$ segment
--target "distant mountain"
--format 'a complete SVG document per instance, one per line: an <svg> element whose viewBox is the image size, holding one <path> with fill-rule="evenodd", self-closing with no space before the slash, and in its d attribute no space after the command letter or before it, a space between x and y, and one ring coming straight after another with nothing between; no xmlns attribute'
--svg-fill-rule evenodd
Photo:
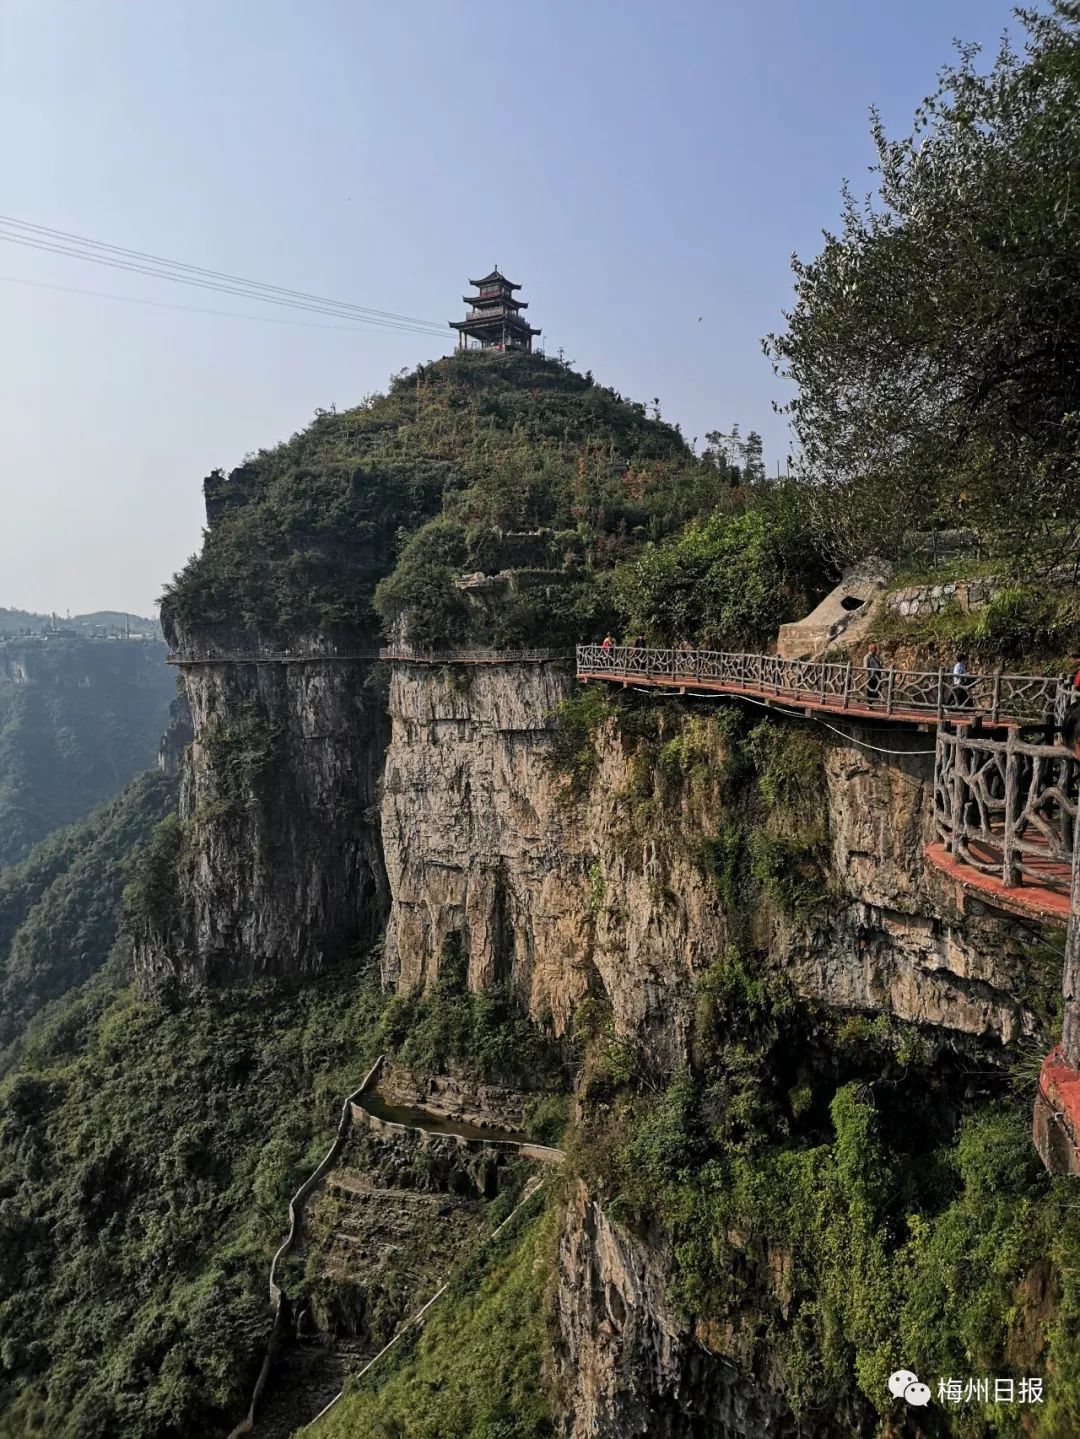
<svg viewBox="0 0 1080 1439"><path fill-rule="evenodd" d="M133 852L148 841L154 827L174 808L176 783L153 770L139 775L122 792L82 820L36 844L24 861L0 871L0 1052L18 1037L27 1021L49 1003L88 978L104 963L116 938L121 897Z"/></svg>
<svg viewBox="0 0 1080 1439"><path fill-rule="evenodd" d="M161 638L160 626L156 618L116 611L106 610L65 617L0 607L0 635L25 636L29 634L64 633L86 636L143 636L149 638Z"/></svg>
<svg viewBox="0 0 1080 1439"><path fill-rule="evenodd" d="M16 862L50 832L85 816L94 807L116 794L129 780L155 763L158 743L168 721L168 705L176 689L172 673L165 665L165 647L159 639L104 638L55 630L34 635L0 637L0 866Z"/></svg>

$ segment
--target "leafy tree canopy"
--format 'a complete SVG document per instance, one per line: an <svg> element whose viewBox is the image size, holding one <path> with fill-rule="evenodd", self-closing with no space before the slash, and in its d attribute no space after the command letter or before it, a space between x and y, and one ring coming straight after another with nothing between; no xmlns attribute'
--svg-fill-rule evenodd
<svg viewBox="0 0 1080 1439"><path fill-rule="evenodd" d="M1080 401L1080 121L1080 3L1056 0L1048 14L1020 13L1027 35L1022 53L1004 42L991 68L979 71L976 47L960 47L958 60L942 72L938 89L917 111L911 135L894 141L874 114L877 192L861 202L846 188L841 226L811 263L795 260L796 298L784 332L765 341L776 367L799 387L790 410L822 535L841 558L856 558L875 549L896 552L903 530L913 522L974 523L988 545L1020 566L1033 559L1043 567L1077 557L1080 511L1076 506Z"/></svg>

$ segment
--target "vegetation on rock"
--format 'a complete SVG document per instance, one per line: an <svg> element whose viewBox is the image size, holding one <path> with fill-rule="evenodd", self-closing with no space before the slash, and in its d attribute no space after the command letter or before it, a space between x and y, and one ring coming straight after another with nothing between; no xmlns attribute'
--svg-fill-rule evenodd
<svg viewBox="0 0 1080 1439"><path fill-rule="evenodd" d="M160 644L59 637L0 640L0 865L16 862L49 833L83 817L153 763L175 688L174 675L166 668Z"/></svg>
<svg viewBox="0 0 1080 1439"><path fill-rule="evenodd" d="M58 832L35 847L24 861L0 871L0 1051L18 1037L27 1021L49 1003L76 987L104 964L116 940L122 895L134 852L149 839L156 825L176 822L165 818L176 803L176 784L154 771L138 777L118 796L75 825Z"/></svg>

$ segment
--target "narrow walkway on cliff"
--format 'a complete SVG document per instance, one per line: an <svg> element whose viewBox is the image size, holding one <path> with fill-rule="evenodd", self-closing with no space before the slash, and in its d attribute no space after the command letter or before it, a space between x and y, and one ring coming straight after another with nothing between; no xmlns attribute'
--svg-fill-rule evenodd
<svg viewBox="0 0 1080 1439"><path fill-rule="evenodd" d="M704 650L591 644L576 648L576 677L583 682L597 680L685 693L718 693L848 717L925 725L947 720L963 726L981 722L1001 727L1058 723L1070 696L1068 684L1062 677L1001 674L968 674L958 683L947 670L915 671L893 668L870 670L850 663L793 660L771 655Z"/></svg>
<svg viewBox="0 0 1080 1439"><path fill-rule="evenodd" d="M1044 924L1067 924L1077 816L1078 764L1066 750L1050 741L1073 692L1063 677L1002 674L966 674L958 681L946 670L920 671L785 659L773 656L680 648L586 645L576 648L576 677L666 693L726 696L796 710L808 715L831 714L849 719L935 728L935 840L927 848L927 859L956 884L961 905L966 891L991 906ZM1021 727L1047 730L1046 743L1021 740Z"/></svg>

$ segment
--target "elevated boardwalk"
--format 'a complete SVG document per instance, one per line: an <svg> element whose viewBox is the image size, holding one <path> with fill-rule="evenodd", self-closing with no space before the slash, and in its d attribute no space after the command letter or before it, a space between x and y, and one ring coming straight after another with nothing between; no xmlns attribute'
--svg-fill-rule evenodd
<svg viewBox="0 0 1080 1439"><path fill-rule="evenodd" d="M243 650L206 650L168 653L167 664L183 667L215 665L317 664L339 662L391 662L436 665L458 665L479 666L545 663L569 658L568 651L551 649L525 649L511 650L471 649L422 651L405 646L388 646L377 650L258 648Z"/></svg>
<svg viewBox="0 0 1080 1439"><path fill-rule="evenodd" d="M1069 698L1069 688L1063 677L995 674L967 676L958 684L946 669L924 672L887 668L874 672L852 664L787 660L768 655L650 647L583 645L576 649L576 675L582 681L598 680L686 693L716 693L846 717L927 726L948 720L965 726L979 721L994 727L1058 724Z"/></svg>

